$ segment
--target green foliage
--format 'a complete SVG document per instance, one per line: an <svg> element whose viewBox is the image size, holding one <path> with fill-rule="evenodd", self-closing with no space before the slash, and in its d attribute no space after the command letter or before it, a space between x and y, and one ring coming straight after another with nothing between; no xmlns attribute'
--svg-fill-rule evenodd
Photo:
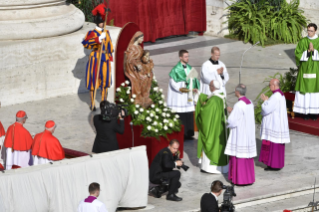
<svg viewBox="0 0 319 212"><path fill-rule="evenodd" d="M82 11L84 13L85 17L85 21L90 22L94 22L93 16L92 14L92 10L98 5L104 2L103 0L66 0L67 3L72 4ZM108 25L110 26L114 26L114 19L112 19L109 23Z"/></svg>
<svg viewBox="0 0 319 212"><path fill-rule="evenodd" d="M250 41L254 43L260 41L263 46L265 41L267 40L266 31L266 19L271 11L272 7L266 2L260 10L256 4L252 4L249 0L243 0L233 4L226 8L231 12L228 15L228 26L230 33L239 35L239 37L243 38L244 42L248 42Z"/></svg>
<svg viewBox="0 0 319 212"><path fill-rule="evenodd" d="M306 17L302 15L303 11L299 9L298 10L299 4L299 0L294 0L290 3L284 3L279 11L274 12L270 20L270 30L269 35L272 39L277 40L281 40L285 42L286 43L297 43L302 37L302 35L301 35L303 27L307 27L307 22Z"/></svg>
<svg viewBox="0 0 319 212"><path fill-rule="evenodd" d="M152 99L153 103L149 108L144 109L139 105L134 105L135 94L131 95L131 87L127 85L129 85L129 81L125 81L121 86L117 88L116 93L116 101L120 104L125 104L128 109L128 113L132 118L133 125L143 125L142 136L147 137L156 137L158 140L160 136L162 136L167 138L167 134L170 134L174 132L179 132L181 129L181 123L177 114L169 108L167 108L164 98L166 97L162 94L163 90L159 88L155 78L152 83L150 94L150 98Z"/></svg>
<svg viewBox="0 0 319 212"><path fill-rule="evenodd" d="M298 68L290 68L289 72L286 72L283 77L282 74L278 73L272 76L267 77L263 82L263 83L267 82L269 85L270 80L275 78L279 79L281 91L284 92L294 91L297 78L298 70L299 72ZM272 91L270 89L268 85L267 84L257 96L256 99L257 103L255 109L255 121L257 124L261 124L262 118L261 112L262 110L261 106L263 102L260 98L261 94L264 94L269 97L272 95Z"/></svg>
<svg viewBox="0 0 319 212"><path fill-rule="evenodd" d="M282 41L286 43L297 43L301 38L301 32L303 28L307 26L307 21L306 17L302 15L303 11L299 9L299 0L292 0L289 4L284 0L239 0L235 1L233 0L233 4L226 8L229 10L228 19L228 27L230 34L237 35L240 40L244 40L244 42L250 42L255 43L260 40L262 46L264 46L268 38L278 41Z"/></svg>

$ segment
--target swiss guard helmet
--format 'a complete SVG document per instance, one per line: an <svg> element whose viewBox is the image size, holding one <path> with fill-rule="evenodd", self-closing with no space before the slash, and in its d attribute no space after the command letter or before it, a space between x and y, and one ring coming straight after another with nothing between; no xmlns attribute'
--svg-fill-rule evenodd
<svg viewBox="0 0 319 212"><path fill-rule="evenodd" d="M92 14L94 17L94 23L97 25L101 24L99 23L104 23L106 14L106 12L110 12L110 10L111 9L107 8L106 4L100 4L92 10Z"/></svg>

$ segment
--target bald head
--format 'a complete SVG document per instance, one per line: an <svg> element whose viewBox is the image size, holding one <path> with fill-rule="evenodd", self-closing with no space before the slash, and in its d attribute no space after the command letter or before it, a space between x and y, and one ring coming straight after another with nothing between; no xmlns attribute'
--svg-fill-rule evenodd
<svg viewBox="0 0 319 212"><path fill-rule="evenodd" d="M276 89L280 89L280 81L277 79L271 79L269 85L271 91L278 90Z"/></svg>

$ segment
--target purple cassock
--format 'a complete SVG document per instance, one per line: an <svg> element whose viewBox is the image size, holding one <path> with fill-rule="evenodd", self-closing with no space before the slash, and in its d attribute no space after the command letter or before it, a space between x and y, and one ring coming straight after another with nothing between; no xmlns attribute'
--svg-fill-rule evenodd
<svg viewBox="0 0 319 212"><path fill-rule="evenodd" d="M225 154L228 154L230 156L229 161L229 166L228 179L236 185L247 185L255 183L254 161L253 157L257 155L256 149L255 130L253 127L255 126L254 117L254 107L250 100L244 96L238 99L240 100L235 105L233 110L230 115L228 119L228 126L231 130L231 134L227 143ZM240 122L237 120L241 120Z"/></svg>
<svg viewBox="0 0 319 212"><path fill-rule="evenodd" d="M259 162L261 162L268 166L269 167L277 169L280 169L284 167L285 155L285 144L275 143L268 140L262 140L262 145L260 154L259 158ZM278 90L273 91L273 94L278 93L282 96L284 96L284 94L280 89L276 89Z"/></svg>

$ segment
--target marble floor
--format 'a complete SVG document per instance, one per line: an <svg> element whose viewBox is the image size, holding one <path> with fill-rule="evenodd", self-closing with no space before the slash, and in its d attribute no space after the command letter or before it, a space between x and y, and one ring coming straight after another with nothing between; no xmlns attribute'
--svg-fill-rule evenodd
<svg viewBox="0 0 319 212"><path fill-rule="evenodd" d="M5 107L0 108L0 119L6 129L15 119L15 113L19 110L25 110L29 117L25 126L30 132L35 133L42 131L46 120L53 119L58 125L55 134L59 139L64 147L90 153L95 135L95 131L92 122L93 116L100 111L93 112L89 111L89 93L66 96ZM285 167L282 171L270 172L265 172L263 165L259 163L256 156L255 163L256 181L253 185L235 188L237 195L234 199L235 203L244 202L302 190L312 186L315 178L319 173L319 146L318 137L292 131L290 131L291 143L286 145ZM227 87L227 102L231 106L237 101L233 91L239 80L238 76L242 53L252 45L228 39L201 36L199 37L181 37L160 41L154 44L146 44L144 48L150 50L152 58L155 64L155 74L160 86L166 94L168 83L168 74L171 69L178 61L178 50L183 49L189 50L190 56L190 64L199 71L201 66L210 56L210 50L213 45L219 46L221 50L221 60L226 64L230 77ZM200 198L204 192L209 192L210 183L218 178L227 184L227 175L206 174L199 171L196 155L197 139L196 135L194 140L185 140L184 161L190 168L187 172L183 172L181 180L182 184L179 194L183 198L183 202L167 202L164 197L157 199L149 196L149 202L154 208L148 211L155 212L186 211L198 211ZM244 58L242 72L242 82L247 85L247 97L254 100L262 88L267 84L262 82L265 78L278 72L283 74L291 67L295 67L294 56L294 44L273 46L264 48L257 46L248 51ZM279 203L274 202L271 206L267 204L260 207L254 206L237 211L275 211L287 208L290 204ZM256 129L258 152L261 144L258 125ZM305 198L296 199L292 202L296 205L304 205Z"/></svg>

